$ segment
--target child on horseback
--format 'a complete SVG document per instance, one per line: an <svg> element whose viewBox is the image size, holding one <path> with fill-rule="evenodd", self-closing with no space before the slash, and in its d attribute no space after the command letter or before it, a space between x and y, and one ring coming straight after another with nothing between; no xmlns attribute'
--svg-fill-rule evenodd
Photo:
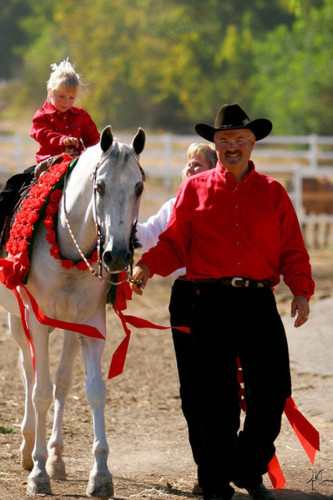
<svg viewBox="0 0 333 500"><path fill-rule="evenodd" d="M37 165L26 169L23 173L17 174L9 179L0 195L0 226L1 238L7 216L11 214L11 212L19 198L21 188L28 186L30 182L50 165L53 157L60 155L65 152L78 155L87 147L95 145L99 142L100 136L96 126L88 113L84 109L74 105L81 86L80 77L75 71L68 57L59 64L51 64L52 71L47 84L47 98L42 108L37 111L34 116L30 134L39 144L39 149L36 155Z"/></svg>

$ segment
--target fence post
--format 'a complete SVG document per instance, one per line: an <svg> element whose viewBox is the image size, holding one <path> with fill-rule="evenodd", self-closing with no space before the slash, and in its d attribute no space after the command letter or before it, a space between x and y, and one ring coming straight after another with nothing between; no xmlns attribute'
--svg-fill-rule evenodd
<svg viewBox="0 0 333 500"><path fill-rule="evenodd" d="M302 189L303 185L303 178L299 169L296 169L293 173L292 181L293 187L293 204L298 218L301 224L302 221L303 211Z"/></svg>
<svg viewBox="0 0 333 500"><path fill-rule="evenodd" d="M18 134L15 134L14 139L14 152L13 156L14 162L14 173L18 173L22 170L22 166L23 150L22 136Z"/></svg>
<svg viewBox="0 0 333 500"><path fill-rule="evenodd" d="M169 173L169 167L171 166L172 160L172 143L173 141L172 134L168 133L163 135L164 146L163 153L164 162L163 163L163 167L164 177L163 182L164 186L167 190L171 188L171 181Z"/></svg>
<svg viewBox="0 0 333 500"><path fill-rule="evenodd" d="M318 165L318 138L317 134L313 134L309 135L309 160L310 168L315 169L313 170L317 169Z"/></svg>

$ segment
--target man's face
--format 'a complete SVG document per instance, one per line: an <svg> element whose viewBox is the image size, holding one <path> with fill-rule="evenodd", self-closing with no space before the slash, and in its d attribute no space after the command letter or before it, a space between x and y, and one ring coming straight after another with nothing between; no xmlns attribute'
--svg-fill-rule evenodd
<svg viewBox="0 0 333 500"><path fill-rule="evenodd" d="M242 169L247 167L255 142L255 137L252 131L248 129L235 129L237 130L217 131L214 135L214 141L218 159L224 167L231 170L236 169Z"/></svg>

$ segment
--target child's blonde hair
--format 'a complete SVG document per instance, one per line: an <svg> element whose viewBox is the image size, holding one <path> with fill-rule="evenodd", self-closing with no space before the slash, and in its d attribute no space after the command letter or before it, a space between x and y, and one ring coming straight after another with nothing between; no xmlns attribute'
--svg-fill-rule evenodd
<svg viewBox="0 0 333 500"><path fill-rule="evenodd" d="M47 88L48 92L52 92L57 89L64 90L70 92L74 91L78 91L82 84L80 81L80 75L75 72L74 68L67 57L67 58L61 61L59 65L55 63L51 64L52 71L49 79L47 83Z"/></svg>
<svg viewBox="0 0 333 500"><path fill-rule="evenodd" d="M187 164L193 157L204 160L206 162L210 165L210 169L215 168L217 160L217 156L215 150L211 144L203 143L191 143L187 150ZM187 168L185 167L181 172L181 176L184 181Z"/></svg>

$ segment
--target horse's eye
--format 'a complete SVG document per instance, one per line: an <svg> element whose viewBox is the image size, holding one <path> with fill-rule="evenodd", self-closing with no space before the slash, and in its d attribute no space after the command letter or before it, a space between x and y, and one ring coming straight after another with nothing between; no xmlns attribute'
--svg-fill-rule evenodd
<svg viewBox="0 0 333 500"><path fill-rule="evenodd" d="M95 191L97 191L100 195L104 195L105 192L105 188L104 183L98 182L100 183L96 183L94 186Z"/></svg>
<svg viewBox="0 0 333 500"><path fill-rule="evenodd" d="M140 197L143 191L144 187L143 182L138 182L135 187L135 194L137 198Z"/></svg>

